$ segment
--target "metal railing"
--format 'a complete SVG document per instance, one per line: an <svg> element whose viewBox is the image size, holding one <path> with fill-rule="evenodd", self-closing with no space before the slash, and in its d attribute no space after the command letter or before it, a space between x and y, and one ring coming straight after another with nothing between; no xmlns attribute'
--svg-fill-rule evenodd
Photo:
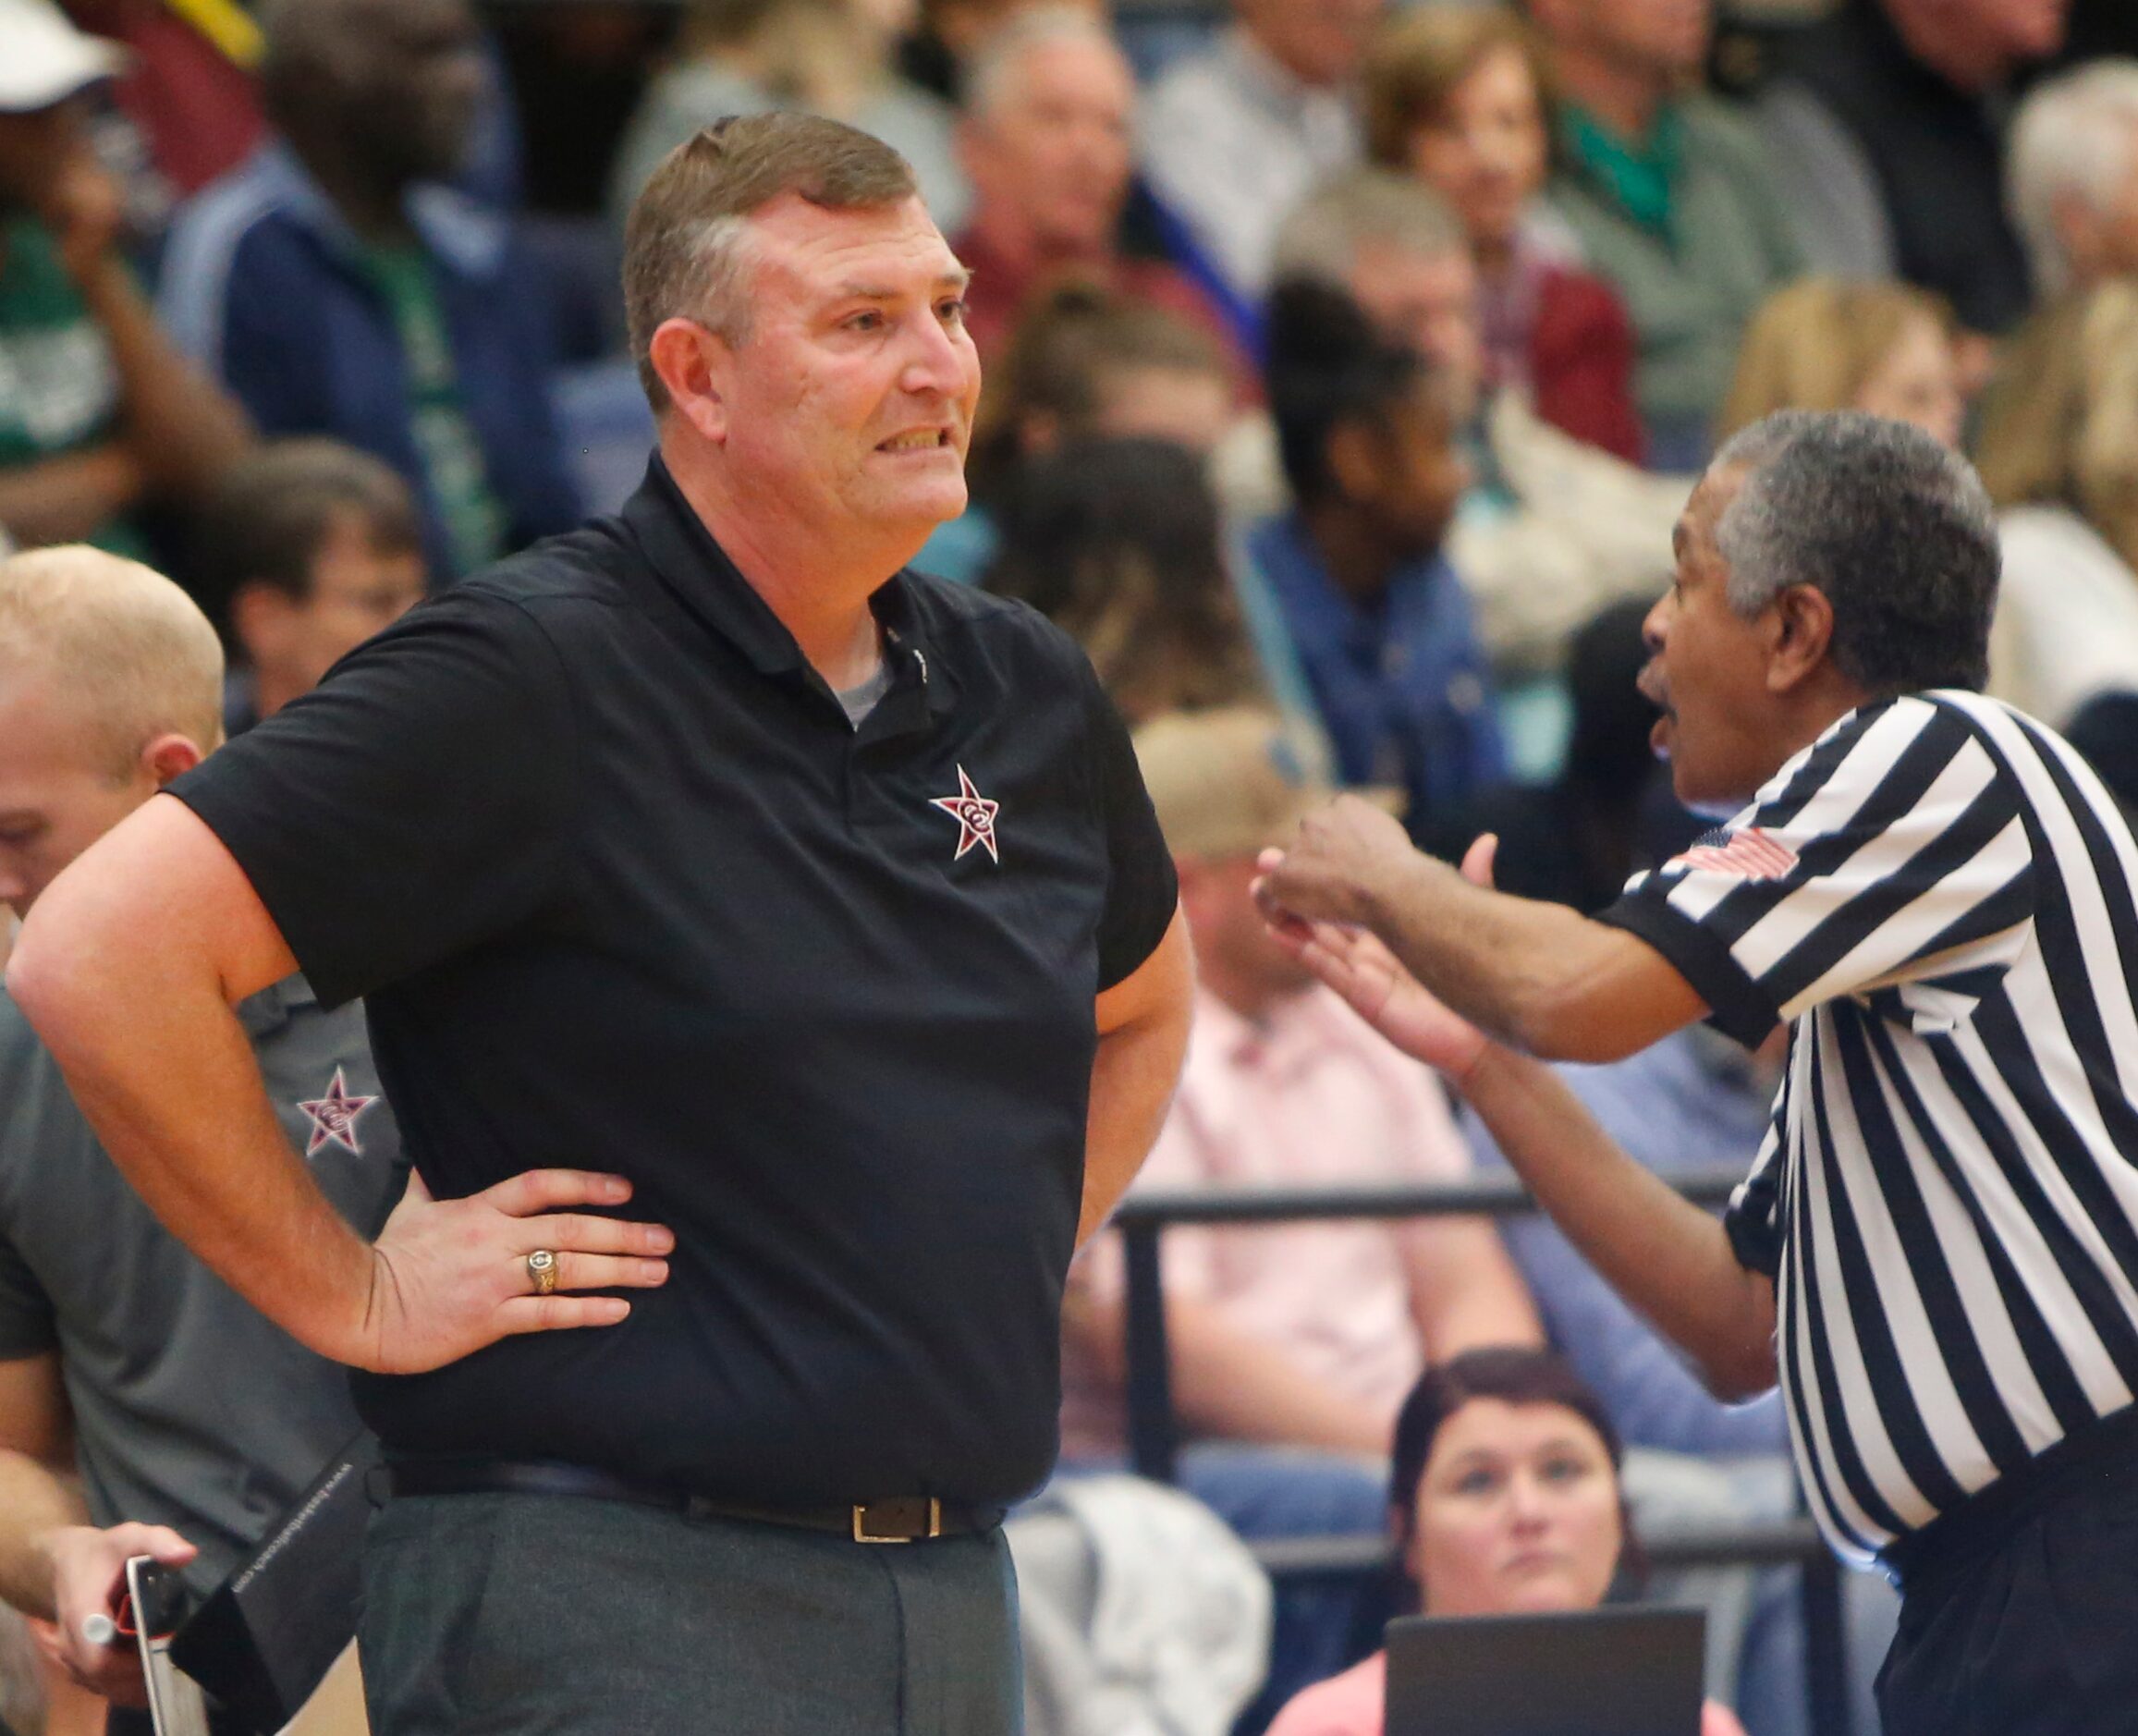
<svg viewBox="0 0 2138 1736"><path fill-rule="evenodd" d="M1518 1180L1509 1176L1479 1178L1460 1183L1295 1189L1242 1188L1138 1192L1121 1202L1112 1224L1122 1240L1126 1271L1125 1340L1130 1456L1138 1473L1163 1482L1175 1482L1179 1445L1163 1302L1161 1239L1175 1225L1247 1225L1341 1218L1396 1218L1459 1215L1509 1216L1537 1211L1536 1204ZM1655 1567L1795 1564L1801 1568L1807 1697L1814 1736L1850 1736L1840 1567L1808 1519L1643 1534L1643 1547ZM1273 1577L1366 1577L1387 1571L1391 1547L1380 1536L1270 1538L1250 1547ZM1677 1191L1698 1204L1720 1204L1743 1177L1741 1168L1672 1179Z"/></svg>

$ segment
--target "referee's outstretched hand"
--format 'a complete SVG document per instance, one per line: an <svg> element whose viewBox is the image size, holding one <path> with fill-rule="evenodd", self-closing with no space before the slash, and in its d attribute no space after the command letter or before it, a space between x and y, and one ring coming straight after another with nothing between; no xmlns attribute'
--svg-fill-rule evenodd
<svg viewBox="0 0 2138 1736"><path fill-rule="evenodd" d="M415 1174L375 1243L360 1365L375 1372L418 1373L442 1366L509 1335L617 1324L628 1316L630 1304L624 1298L576 1292L658 1287L666 1281L674 1236L666 1227L569 1210L575 1206L617 1207L630 1196L630 1184L621 1177L563 1169L530 1170L466 1198L437 1201ZM541 1249L557 1255L555 1292L539 1296L526 1256Z"/></svg>
<svg viewBox="0 0 2138 1736"><path fill-rule="evenodd" d="M1346 794L1301 819L1295 842L1287 850L1264 851L1253 894L1266 919L1275 923L1281 912L1313 922L1371 923L1384 895L1429 862L1412 846L1400 823L1385 809L1354 794Z"/></svg>
<svg viewBox="0 0 2138 1736"><path fill-rule="evenodd" d="M1488 1037L1422 985L1383 942L1369 931L1346 923L1303 918L1280 906L1267 919L1275 941L1304 963L1397 1048L1439 1070L1460 1088L1490 1045ZM1475 840L1463 860L1462 874L1473 883L1490 888L1497 839L1488 833ZM1283 851L1264 851L1258 864L1266 874L1281 865Z"/></svg>

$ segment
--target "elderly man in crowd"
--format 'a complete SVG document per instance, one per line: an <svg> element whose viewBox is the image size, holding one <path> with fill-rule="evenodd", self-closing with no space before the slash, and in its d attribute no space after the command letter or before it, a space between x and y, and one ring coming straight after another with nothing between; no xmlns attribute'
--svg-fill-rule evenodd
<svg viewBox="0 0 2138 1736"><path fill-rule="evenodd" d="M955 251L975 276L968 295L968 328L989 366L1042 286L1069 276L1162 307L1228 342L1224 317L1211 299L1178 269L1162 262L1123 256L1118 232L1130 189L1135 93L1132 69L1103 23L1081 6L1037 6L1014 18L988 41L971 69L960 134L961 153L977 195L972 222L954 238Z"/></svg>
<svg viewBox="0 0 2138 1736"><path fill-rule="evenodd" d="M838 123L785 114L713 128L673 153L641 193L627 239L626 298L661 450L624 514L539 548L425 605L104 840L39 903L9 966L9 986L55 1049L118 1166L214 1268L313 1349L360 1365L358 1406L387 1449L392 1497L371 1531L361 1643L375 1729L874 1730L998 1736L1019 1718L1013 1611L1001 1510L1045 1477L1057 1448L1058 1307L1069 1254L1123 1191L1154 1136L1183 1053L1191 986L1173 875L1124 731L1072 642L1018 606L899 570L935 524L958 512L979 369L959 315L964 275L889 148ZM364 994L382 1071L427 1185L460 1196L525 1166L598 1155L638 1185L666 1229L584 1215L579 1252L491 1216L429 1257L351 1234L279 1143L227 1001L300 965L328 1006Z"/></svg>
<svg viewBox="0 0 2138 1736"><path fill-rule="evenodd" d="M1539 1342L1537 1315L1489 1219L1178 1229L1167 1237L1167 1322L1179 1419L1194 1440L1182 1463L1182 1485L1247 1536L1378 1533L1386 1524L1386 1460L1401 1402L1425 1364L1484 1345ZM1259 850L1284 837L1330 792L1303 775L1281 718L1249 707L1158 717L1137 731L1136 748L1177 871L1198 970L1197 1019L1180 1091L1140 1184L1179 1189L1457 1181L1471 1174L1469 1155L1437 1081L1383 1045L1267 933L1248 893ZM1065 1453L1094 1461L1126 1449L1119 1245L1106 1241L1085 1262L1065 1320ZM1273 1711L1301 1687L1347 1667L1359 1603L1355 1586L1306 1583L1278 1589L1270 1672L1259 1703Z"/></svg>
<svg viewBox="0 0 2138 1736"><path fill-rule="evenodd" d="M2116 59L2086 65L2034 87L2021 105L2012 127L2006 172L2008 203L2027 249L2035 289L2046 298L2084 292L2108 277L2138 275L2138 61Z"/></svg>
<svg viewBox="0 0 2138 1736"><path fill-rule="evenodd" d="M1692 1356L1716 1391L1745 1397L1779 1382L1807 1498L1839 1551L1888 1564L1903 1588L1900 1630L1878 1685L1888 1733L2129 1729L2138 1657L2121 1640L2138 1616L2138 1569L2125 1542L2138 1513L2129 1466L2138 1448L2138 1248L2127 1200L2138 1112L2126 1058L2138 1037L2138 935L2130 825L2073 750L2036 723L1980 696L1999 554L1989 500L1966 463L1915 429L1856 413L1789 413L1754 423L1719 454L1680 523L1676 583L1651 616L1644 688L1664 710L1655 735L1689 804L1745 806L1594 919L1491 892L1484 841L1460 874L1412 853L1384 814L1354 801L1308 822L1299 849L1269 859L1264 904L1305 954L1397 1043L1454 1075L1510 1162L1598 1270ZM1790 1048L1767 1140L1721 1223L1685 1201L1607 1139L1541 1058L1615 1059L1704 1016L1746 1044L1788 1021Z"/></svg>

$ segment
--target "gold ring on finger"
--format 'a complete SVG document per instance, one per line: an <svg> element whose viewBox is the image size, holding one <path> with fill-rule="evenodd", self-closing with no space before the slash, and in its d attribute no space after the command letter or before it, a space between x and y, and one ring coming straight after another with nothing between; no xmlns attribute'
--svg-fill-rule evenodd
<svg viewBox="0 0 2138 1736"><path fill-rule="evenodd" d="M526 1270L534 1286L534 1293L539 1296L547 1296L556 1290L558 1279L558 1256L553 1250L538 1249L528 1253L525 1257Z"/></svg>

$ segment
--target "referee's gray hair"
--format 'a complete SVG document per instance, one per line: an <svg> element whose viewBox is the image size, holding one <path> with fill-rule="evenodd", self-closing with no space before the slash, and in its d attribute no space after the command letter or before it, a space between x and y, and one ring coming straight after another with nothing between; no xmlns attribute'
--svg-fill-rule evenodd
<svg viewBox="0 0 2138 1736"><path fill-rule="evenodd" d="M2075 196L2097 214L2106 212L2130 173L2138 152L2138 60L2120 58L2095 61L2037 85L2022 103L2012 126L2007 163L2006 195L2011 216L2025 243L2038 292L2054 295L2070 287L2071 263L2058 220L2059 202Z"/></svg>
<svg viewBox="0 0 2138 1736"><path fill-rule="evenodd" d="M1028 55L1057 43L1082 43L1101 47L1119 59L1125 71L1130 65L1114 34L1085 7L1066 4L1045 4L1020 10L988 34L968 70L962 85L963 106L967 116L983 120L1013 94L1016 77Z"/></svg>
<svg viewBox="0 0 2138 1736"><path fill-rule="evenodd" d="M1785 410L1753 423L1723 446L1710 471L1741 470L1742 483L1716 523L1715 541L1729 567L1728 597L1734 611L1749 619L1789 585L1811 585L1826 594L1835 617L1829 654L1840 672L1867 694L1885 695L1946 686L1978 690L1986 682L1988 638L2001 562L1994 507L1979 478L1964 458L1912 425L1854 411Z"/></svg>
<svg viewBox="0 0 2138 1736"><path fill-rule="evenodd" d="M1428 259L1467 250L1468 240L1459 220L1441 196L1412 176L1379 167L1359 167L1344 172L1314 188L1280 226L1273 251L1272 281L1299 277L1347 290L1360 249L1378 244Z"/></svg>

